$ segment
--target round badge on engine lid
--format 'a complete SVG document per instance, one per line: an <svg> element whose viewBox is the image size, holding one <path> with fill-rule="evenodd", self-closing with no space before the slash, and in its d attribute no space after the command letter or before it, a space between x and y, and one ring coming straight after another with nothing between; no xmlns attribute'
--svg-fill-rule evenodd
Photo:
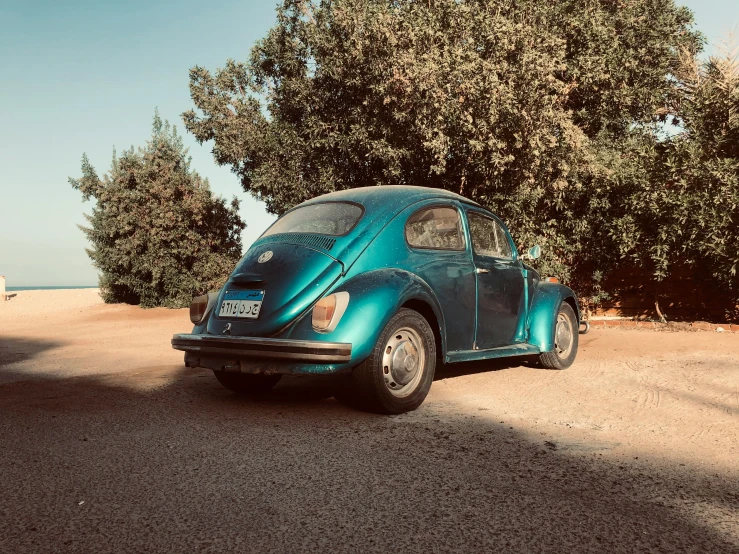
<svg viewBox="0 0 739 554"><path fill-rule="evenodd" d="M264 263L270 260L273 256L273 251L266 251L260 255L258 259L258 263Z"/></svg>

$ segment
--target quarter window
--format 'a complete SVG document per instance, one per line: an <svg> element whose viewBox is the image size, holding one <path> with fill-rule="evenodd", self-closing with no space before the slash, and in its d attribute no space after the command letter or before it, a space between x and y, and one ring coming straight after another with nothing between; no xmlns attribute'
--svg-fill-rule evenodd
<svg viewBox="0 0 739 554"><path fill-rule="evenodd" d="M420 210L410 217L405 228L406 239L409 245L416 248L451 250L464 250L464 242L462 236L460 215L457 210L451 207L434 207Z"/></svg>
<svg viewBox="0 0 739 554"><path fill-rule="evenodd" d="M468 217L473 248L475 253L481 256L486 256L500 258L512 258L512 251L506 233L500 225L492 219L472 213L468 213Z"/></svg>

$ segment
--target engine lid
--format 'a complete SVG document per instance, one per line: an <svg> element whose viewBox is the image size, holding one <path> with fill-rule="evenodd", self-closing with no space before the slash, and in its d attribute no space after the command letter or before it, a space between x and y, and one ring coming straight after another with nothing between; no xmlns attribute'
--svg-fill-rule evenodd
<svg viewBox="0 0 739 554"><path fill-rule="evenodd" d="M264 243L253 246L239 263L224 286L208 322L207 332L216 335L229 334L233 336L272 336L290 323L312 305L340 276L343 270L342 264L326 253L304 246L286 243Z"/></svg>

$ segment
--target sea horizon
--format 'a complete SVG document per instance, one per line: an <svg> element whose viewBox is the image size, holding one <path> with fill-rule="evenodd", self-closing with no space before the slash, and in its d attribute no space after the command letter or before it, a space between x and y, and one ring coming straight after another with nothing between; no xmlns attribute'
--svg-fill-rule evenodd
<svg viewBox="0 0 739 554"><path fill-rule="evenodd" d="M35 290L53 290L76 289L84 289L99 288L99 285L83 285L79 286L67 285L63 285L59 286L7 286L6 289L7 292L13 292Z"/></svg>

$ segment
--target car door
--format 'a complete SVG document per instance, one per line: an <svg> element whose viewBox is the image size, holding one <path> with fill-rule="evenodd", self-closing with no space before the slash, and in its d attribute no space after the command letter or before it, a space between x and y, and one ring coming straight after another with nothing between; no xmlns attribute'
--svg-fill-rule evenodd
<svg viewBox="0 0 739 554"><path fill-rule="evenodd" d="M523 274L521 264L508 234L498 221L486 213L468 209L467 216L477 283L477 319L475 343L475 349L486 349L509 345L515 343L520 309L524 292Z"/></svg>
<svg viewBox="0 0 739 554"><path fill-rule="evenodd" d="M471 350L473 346L475 322L475 296L476 278L466 239L460 211L456 205L443 203L432 203L416 209L405 224L405 235L411 258L411 265L415 271L432 289L444 314L447 351Z"/></svg>

